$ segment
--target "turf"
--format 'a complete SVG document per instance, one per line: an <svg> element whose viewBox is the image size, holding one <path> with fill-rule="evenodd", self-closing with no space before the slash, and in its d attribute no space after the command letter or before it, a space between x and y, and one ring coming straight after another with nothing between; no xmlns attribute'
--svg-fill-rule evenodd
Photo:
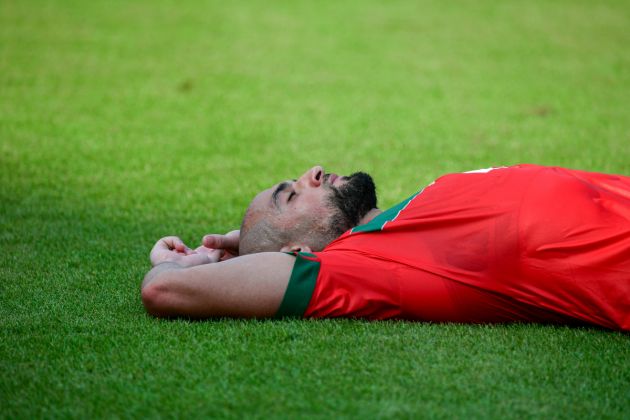
<svg viewBox="0 0 630 420"><path fill-rule="evenodd" d="M175 233L194 245L203 234L237 228L245 206L258 190L318 163L341 174L364 168L376 178L382 207L389 207L443 173L527 162L630 175L630 5L623 1L302 2L30 1L5 0L0 7L0 417L346 417L485 417L627 418L630 401L630 343L628 335L594 329L528 325L476 326L342 320L304 321L161 321L145 315L139 297L139 284L148 267L147 252L158 237Z"/></svg>

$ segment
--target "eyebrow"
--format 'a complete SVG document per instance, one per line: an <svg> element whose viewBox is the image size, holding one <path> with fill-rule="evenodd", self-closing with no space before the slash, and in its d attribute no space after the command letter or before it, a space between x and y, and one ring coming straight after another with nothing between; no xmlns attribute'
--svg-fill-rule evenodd
<svg viewBox="0 0 630 420"><path fill-rule="evenodd" d="M289 181L285 181L278 185L278 186L274 191L272 194L272 201L275 206L278 207L278 195L284 190L289 187L291 183Z"/></svg>

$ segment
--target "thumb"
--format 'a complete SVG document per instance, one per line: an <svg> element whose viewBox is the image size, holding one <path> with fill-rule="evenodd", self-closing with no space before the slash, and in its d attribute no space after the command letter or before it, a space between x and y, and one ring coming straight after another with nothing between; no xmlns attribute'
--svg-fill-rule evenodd
<svg viewBox="0 0 630 420"><path fill-rule="evenodd" d="M238 246L238 240L235 241L234 238L227 237L226 235L214 234L210 234L204 236L202 241L204 246L208 248L219 249L223 249L234 248Z"/></svg>

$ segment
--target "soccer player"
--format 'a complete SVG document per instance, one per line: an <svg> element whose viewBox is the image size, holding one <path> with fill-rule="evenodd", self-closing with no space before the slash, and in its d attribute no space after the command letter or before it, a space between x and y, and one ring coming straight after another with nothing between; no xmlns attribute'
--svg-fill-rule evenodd
<svg viewBox="0 0 630 420"><path fill-rule="evenodd" d="M374 183L368 174L358 173L345 177L325 173L320 165L309 170L298 179L282 182L257 195L246 211L240 231L203 237L203 246L191 251L177 236L160 239L151 252L152 269L142 283L142 299L148 312L156 316L184 316L198 318L223 316L246 317L342 317L472 323L531 322L566 324L587 324L630 332L630 177L532 165L519 165L445 175L385 212L378 209Z"/></svg>

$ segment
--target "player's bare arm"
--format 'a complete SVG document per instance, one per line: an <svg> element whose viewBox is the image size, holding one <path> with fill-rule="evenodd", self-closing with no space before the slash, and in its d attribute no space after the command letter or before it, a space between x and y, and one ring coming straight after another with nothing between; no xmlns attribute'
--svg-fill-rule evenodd
<svg viewBox="0 0 630 420"><path fill-rule="evenodd" d="M234 258L233 252L238 248L236 233L226 235L207 235L204 239L204 244L228 247L213 249L203 246L193 250L189 248L177 237L167 237L158 241L151 252L151 261L154 266L146 275L142 284L142 300L148 312L155 316L161 317L184 316L194 318L206 318L222 316L243 317L271 317L276 313L284 295L295 258L283 253L261 253ZM225 259L226 252L230 256Z"/></svg>

